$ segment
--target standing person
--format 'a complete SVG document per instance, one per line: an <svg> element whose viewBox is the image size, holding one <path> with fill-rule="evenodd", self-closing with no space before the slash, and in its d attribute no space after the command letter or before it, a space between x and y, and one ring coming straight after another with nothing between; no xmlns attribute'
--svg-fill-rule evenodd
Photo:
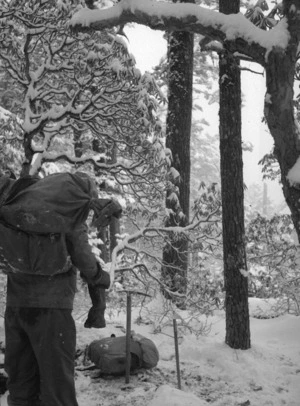
<svg viewBox="0 0 300 406"><path fill-rule="evenodd" d="M102 270L94 255L88 242L88 237L86 227L82 226L72 233L66 235L67 248L72 263L67 271L53 276L45 276L20 273L7 273L7 297L5 317L5 335L6 339L5 360L5 369L8 375L8 388L9 392L8 401L8 406L78 406L76 398L74 376L74 363L76 347L76 333L74 320L71 315L76 287L76 273L78 268L89 285L106 290L110 284L110 278L108 273Z"/></svg>

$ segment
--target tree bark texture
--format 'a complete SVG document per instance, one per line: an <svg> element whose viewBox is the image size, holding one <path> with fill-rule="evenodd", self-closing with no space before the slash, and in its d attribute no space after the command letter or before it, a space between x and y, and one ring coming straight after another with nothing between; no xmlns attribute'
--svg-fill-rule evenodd
<svg viewBox="0 0 300 406"><path fill-rule="evenodd" d="M291 211L293 222L300 242L300 184L291 185L287 178L289 171L294 165L299 158L300 148L299 130L297 127L294 110L294 79L298 45L300 41L300 0L297 1L285 1L284 6L285 14L288 20L288 27L290 34L290 39L289 44L286 50L275 48L269 53L266 63L266 82L267 92L264 109L265 116L269 129L274 140L274 153L279 163L281 171L281 179L283 187L283 192L287 203ZM295 8L291 7L293 4Z"/></svg>
<svg viewBox="0 0 300 406"><path fill-rule="evenodd" d="M192 111L193 71L193 54L194 38L193 34L186 32L174 32L169 34L168 49L169 74L168 77L168 110L166 124L167 131L166 147L170 149L172 153L172 166L179 172L180 176L175 179L170 176L166 199L166 206L171 212L165 226L184 226L188 224L189 218L190 192L190 142ZM186 282L188 263L188 241L184 236L173 234L164 248L163 253L163 259L164 265L162 269L162 278L171 290L183 293L186 291ZM172 195L178 197L173 200ZM193 1L180 1L183 2L195 2Z"/></svg>
<svg viewBox="0 0 300 406"><path fill-rule="evenodd" d="M244 214L243 168L242 151L241 126L241 84L239 60L233 57L232 53L227 51L225 45L225 51L220 54L219 67L220 107L219 113L220 119L220 143L222 210L223 244L224 279L225 295L226 331L225 341L231 348L240 349L250 349L250 330L248 300L248 279L240 272L246 269ZM237 12L239 8L239 2L225 1L220 1L220 11L227 13Z"/></svg>
<svg viewBox="0 0 300 406"><path fill-rule="evenodd" d="M111 253L109 241L110 241L110 236L109 231L107 227L99 227L97 231L97 236L102 242L102 244L99 244L98 248L100 249L101 253L101 258L105 261L103 262L108 263L111 259ZM92 141L92 148L94 152L99 153L106 153L106 148L104 144L104 147L96 137ZM100 175L100 171L95 173L97 174L95 175ZM103 157L102 160L104 161Z"/></svg>
<svg viewBox="0 0 300 406"><path fill-rule="evenodd" d="M113 217L109 226L110 242L110 258L114 248L117 246L117 237L120 233L120 220L114 217ZM112 164L117 162L117 150L116 145L112 146L110 163Z"/></svg>
<svg viewBox="0 0 300 406"><path fill-rule="evenodd" d="M243 168L241 141L241 103L240 74L238 62L232 55L224 53L220 58L220 144L221 166L222 212L223 236L223 249L226 321L226 335L225 342L232 348L246 349L250 348L250 333L248 299L248 278L242 275L241 270L246 270L244 215Z"/></svg>

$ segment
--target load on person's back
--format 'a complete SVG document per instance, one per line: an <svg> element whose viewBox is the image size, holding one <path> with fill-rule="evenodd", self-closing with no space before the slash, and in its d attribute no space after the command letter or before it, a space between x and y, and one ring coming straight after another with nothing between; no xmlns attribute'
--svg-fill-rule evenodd
<svg viewBox="0 0 300 406"><path fill-rule="evenodd" d="M109 199L99 199L96 186L91 178L85 173L78 172L73 174L69 173L57 173L41 179L29 177L21 178L15 181L3 176L0 177L0 267L4 271L18 272L47 275L64 272L68 266L67 261L68 256L65 239L65 234L84 224L91 209L94 213L92 225L104 227L109 223L112 217L120 217L122 211L121 207L116 201Z"/></svg>

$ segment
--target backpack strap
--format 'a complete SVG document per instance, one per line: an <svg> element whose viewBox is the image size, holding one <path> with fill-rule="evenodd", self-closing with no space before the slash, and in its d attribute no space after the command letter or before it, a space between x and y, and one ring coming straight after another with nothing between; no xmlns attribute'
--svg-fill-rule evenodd
<svg viewBox="0 0 300 406"><path fill-rule="evenodd" d="M7 222L1 217L1 212L0 214L0 223L6 227L11 229L17 232L20 232L24 234L29 235L45 237L49 237L50 240L56 237L61 235L65 235L65 233L61 233L45 232L26 231L11 224Z"/></svg>

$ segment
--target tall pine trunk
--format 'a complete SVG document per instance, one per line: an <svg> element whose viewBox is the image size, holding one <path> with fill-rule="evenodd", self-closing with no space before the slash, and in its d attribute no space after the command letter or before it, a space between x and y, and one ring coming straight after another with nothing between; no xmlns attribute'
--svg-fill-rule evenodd
<svg viewBox="0 0 300 406"><path fill-rule="evenodd" d="M169 65L168 86L168 108L166 130L167 134L166 145L172 152L172 166L178 171L180 176L177 178L170 178L166 199L166 206L171 212L165 226L187 226L189 219L190 191L190 144L192 109L193 73L193 34L186 32L173 32L169 34L168 45L168 61ZM187 284L188 254L188 241L184 236L174 234L170 236L170 242L164 247L163 256L164 265L162 269L162 277L170 290L176 292L185 293ZM185 3L194 3L194 0L179 1Z"/></svg>
<svg viewBox="0 0 300 406"><path fill-rule="evenodd" d="M219 67L220 109L219 113L220 119L220 141L221 175L222 211L224 275L225 295L226 331L225 341L231 348L240 349L250 349L250 330L248 300L248 280L246 276L245 232L244 223L244 202L243 179L242 144L241 133L241 84L239 60L226 50L226 43L223 51L220 55ZM227 14L239 12L239 1L220 0L220 12Z"/></svg>
<svg viewBox="0 0 300 406"><path fill-rule="evenodd" d="M267 97L265 97L264 113L271 134L274 140L274 154L280 166L283 192L286 201L291 211L292 219L300 242L300 180L295 184L290 183L288 176L290 171L298 161L300 153L299 130L299 125L295 116L295 102L294 87L295 68L299 54L300 30L300 0L283 0L284 14L287 19L288 29L290 36L289 45L284 51L278 47L273 47L266 61L266 77Z"/></svg>
<svg viewBox="0 0 300 406"><path fill-rule="evenodd" d="M110 248L108 243L109 239L109 232L108 227L103 227L99 226L97 230L97 238L101 240L103 242L97 247L100 249L101 253L101 257L104 261L106 263L110 261ZM101 145L101 144L99 140L100 139L94 138L92 142L92 148L94 152L99 153L105 153L106 151L105 146ZM96 177L99 173L100 175L100 170L96 170ZM103 157L101 161L104 161Z"/></svg>

